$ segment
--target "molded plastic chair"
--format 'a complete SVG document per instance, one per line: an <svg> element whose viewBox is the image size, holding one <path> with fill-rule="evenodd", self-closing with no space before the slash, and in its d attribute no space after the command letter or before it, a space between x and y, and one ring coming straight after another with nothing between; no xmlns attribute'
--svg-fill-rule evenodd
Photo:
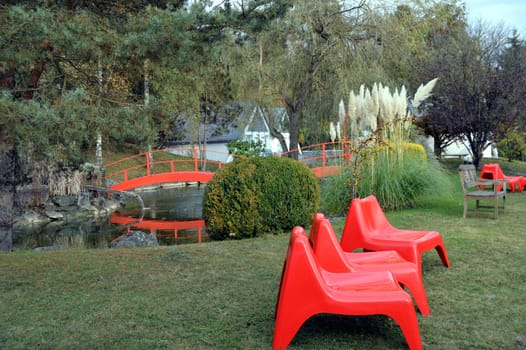
<svg viewBox="0 0 526 350"><path fill-rule="evenodd" d="M421 276L422 274L422 255L425 251L436 249L444 266L449 268L450 265L445 246L439 232L433 231L399 229L392 226L386 217L375 196L371 195L362 199L353 199L351 203L344 227L340 243L343 250L347 252L351 252L359 248L370 251L374 251L395 250L405 259L416 264Z"/></svg>
<svg viewBox="0 0 526 350"><path fill-rule="evenodd" d="M503 209L505 208L506 193L506 184L507 180L503 179L497 180L490 180L477 178L474 165L469 165L460 165L458 169L464 196L464 208L463 217L465 218L470 212L474 215L487 214L487 212L479 211L480 208L488 208L493 209L493 214L495 219L498 219L499 207ZM476 202L474 210L470 211L468 203L469 200L475 200ZM499 206L499 200L502 199L502 206ZM481 200L485 202L485 204L481 204ZM493 202L490 205L486 202Z"/></svg>
<svg viewBox="0 0 526 350"><path fill-rule="evenodd" d="M314 253L322 267L331 272L375 272L388 271L392 273L396 281L405 286L410 290L421 313L426 316L430 315L430 311L422 277L419 273L417 265L404 259L395 251L367 252L359 252L347 253L342 250L331 224L323 214L319 213L315 215L309 236L309 240L313 248Z"/></svg>
<svg viewBox="0 0 526 350"><path fill-rule="evenodd" d="M334 314L355 316L372 315L385 315L394 319L401 328L410 349L415 350L422 349L420 334L416 315L411 298L397 283L390 272L362 273L357 272L349 273L333 273L325 271L319 264L302 227L295 227L292 232L288 251L285 260L276 308L276 316L274 334L272 346L274 350L287 348L290 343L304 322L316 314Z"/></svg>
<svg viewBox="0 0 526 350"><path fill-rule="evenodd" d="M480 180L506 180L507 184L509 185L509 189L513 192L517 191L522 192L524 187L526 184L526 179L522 176L506 176L497 162L493 164L484 164L481 171L480 176ZM501 191L503 185L498 185L498 191Z"/></svg>

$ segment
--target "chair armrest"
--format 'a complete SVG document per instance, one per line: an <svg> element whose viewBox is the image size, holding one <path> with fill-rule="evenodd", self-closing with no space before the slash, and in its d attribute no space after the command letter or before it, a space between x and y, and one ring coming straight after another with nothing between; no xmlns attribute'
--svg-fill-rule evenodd
<svg viewBox="0 0 526 350"><path fill-rule="evenodd" d="M482 186L491 186L496 196L500 193L504 193L504 195L506 195L506 191L507 183L510 182L506 179L501 179L489 180L491 179L486 180L478 179L476 183L479 188ZM499 189L500 186L500 191Z"/></svg>
<svg viewBox="0 0 526 350"><path fill-rule="evenodd" d="M493 185L498 185L505 184L509 182L510 181L506 179L502 179L490 180L491 179L485 180L479 180L481 179L477 180L477 185L484 185L488 186Z"/></svg>

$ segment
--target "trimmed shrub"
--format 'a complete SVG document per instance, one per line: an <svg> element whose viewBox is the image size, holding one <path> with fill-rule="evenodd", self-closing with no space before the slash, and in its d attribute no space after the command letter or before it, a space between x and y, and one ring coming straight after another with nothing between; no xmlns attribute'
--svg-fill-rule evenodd
<svg viewBox="0 0 526 350"><path fill-rule="evenodd" d="M217 172L205 191L203 213L207 226L207 231L212 239L239 238L255 237L267 232L288 231L297 225L308 226L313 216L319 208L320 196L318 181L309 168L303 164L292 159L280 157L255 157L237 160L225 166Z"/></svg>

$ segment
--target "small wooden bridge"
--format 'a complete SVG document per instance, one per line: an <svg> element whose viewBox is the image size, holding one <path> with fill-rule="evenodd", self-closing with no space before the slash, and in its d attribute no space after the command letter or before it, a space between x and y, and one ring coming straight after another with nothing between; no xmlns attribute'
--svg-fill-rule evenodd
<svg viewBox="0 0 526 350"><path fill-rule="evenodd" d="M196 148L167 148L150 152L145 152L104 165L107 172L106 180L110 183L109 189L123 191L131 190L136 188L159 185L169 183L206 183L210 181L217 170L221 168L226 162L230 161L228 153L209 150L205 153ZM300 161L306 164L318 178L337 175L341 172L341 165L345 159L349 159L349 155L341 151L340 143L324 143L301 148L300 153Z"/></svg>

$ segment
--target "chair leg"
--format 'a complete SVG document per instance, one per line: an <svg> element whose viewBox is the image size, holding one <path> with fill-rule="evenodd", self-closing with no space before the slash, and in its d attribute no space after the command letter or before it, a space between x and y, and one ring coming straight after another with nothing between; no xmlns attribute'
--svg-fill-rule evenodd
<svg viewBox="0 0 526 350"><path fill-rule="evenodd" d="M293 339L303 324L311 315L303 314L301 315L295 314L289 310L280 313L276 319L273 340L272 345L272 349L275 350L286 349Z"/></svg>
<svg viewBox="0 0 526 350"><path fill-rule="evenodd" d="M416 282L408 279L405 284L405 286L411 293L416 303L421 314L425 316L429 316L431 314L425 290L423 283ZM402 285L404 284L402 281Z"/></svg>
<svg viewBox="0 0 526 350"><path fill-rule="evenodd" d="M448 269L451 266L446 252L445 247L444 245L439 245L435 248L444 266L446 266Z"/></svg>
<svg viewBox="0 0 526 350"><path fill-rule="evenodd" d="M464 207L463 218L466 218L468 209L468 203L467 199L464 199Z"/></svg>
<svg viewBox="0 0 526 350"><path fill-rule="evenodd" d="M387 315L396 321L401 329L410 350L423 350L420 333L418 325L418 321L413 307L412 305L405 310L405 312L394 312L390 315Z"/></svg>

